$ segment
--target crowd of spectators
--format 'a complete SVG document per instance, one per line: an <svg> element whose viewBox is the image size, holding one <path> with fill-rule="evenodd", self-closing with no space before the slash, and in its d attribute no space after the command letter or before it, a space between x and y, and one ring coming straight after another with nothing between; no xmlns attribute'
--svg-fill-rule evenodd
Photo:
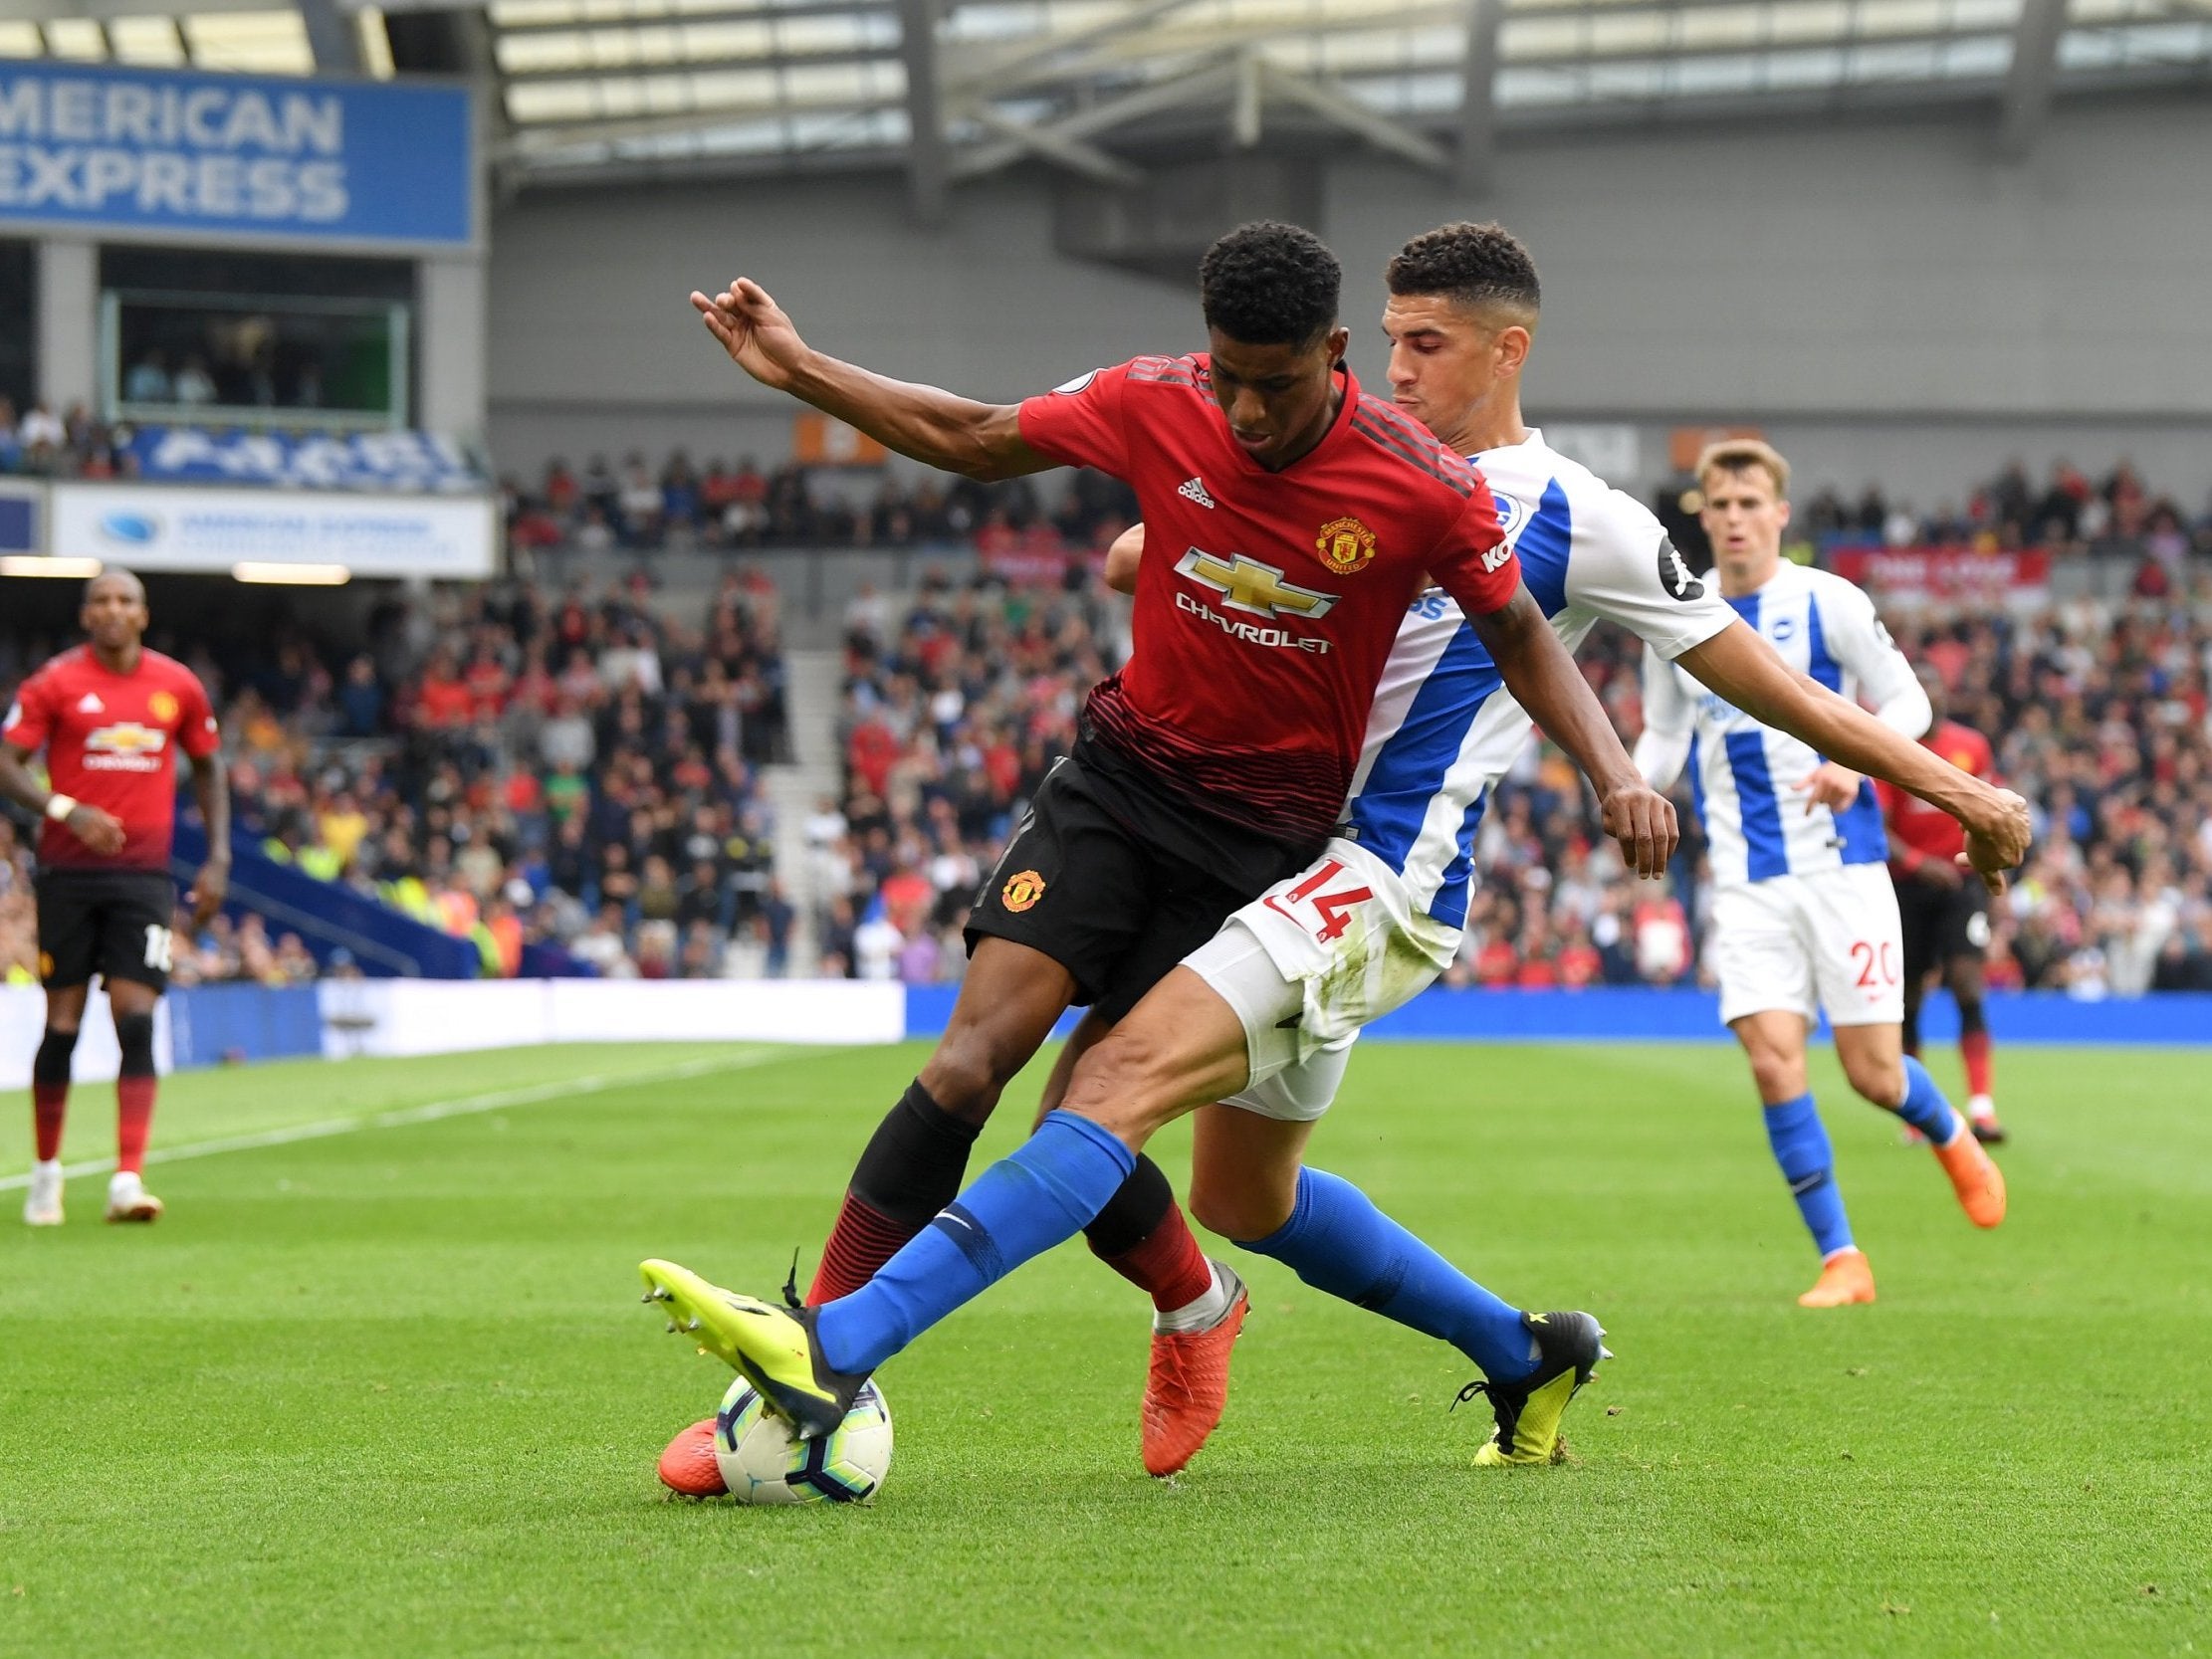
<svg viewBox="0 0 2212 1659"><path fill-rule="evenodd" d="M2139 599L2064 603L2039 616L1897 617L1894 629L1908 655L1936 666L1949 690L1952 716L1992 735L2004 778L2032 801L2036 851L1994 913L1990 981L2097 997L2212 985L2212 575L2199 577L2188 604ZM1083 692L1117 658L1117 613L1095 593L958 592L940 582L900 618L869 594L850 611L843 726L847 797L824 805L807 827L834 971L928 982L959 976L966 905L1042 770L1070 738ZM1534 987L1710 982L1702 957L1711 893L1684 786L1685 848L1665 884L1632 883L1572 767L1555 748L1533 742L1495 793L1474 841L1481 882L1449 983ZM1586 675L1629 741L1641 729L1640 645L1624 632L1602 627L1579 654Z"/></svg>
<svg viewBox="0 0 2212 1659"><path fill-rule="evenodd" d="M80 403L58 415L49 403L39 401L20 411L11 398L0 394L0 473L103 481L129 474L130 461L119 434Z"/></svg>
<svg viewBox="0 0 2212 1659"><path fill-rule="evenodd" d="M1069 567L1094 562L1137 512L1127 486L1095 472L1080 472L1043 493L1027 478L989 485L946 475L779 464L765 470L750 456L696 465L680 450L656 467L635 451L617 468L594 455L579 473L554 459L534 488L507 477L501 484L511 543L518 550L570 547L585 551L744 550L788 546L976 548L988 571L1018 584L1057 580Z"/></svg>
<svg viewBox="0 0 2212 1659"><path fill-rule="evenodd" d="M236 820L271 858L378 899L479 947L487 973L515 974L529 945L557 946L602 974L651 976L781 971L792 917L773 878L773 826L759 768L788 753L777 594L762 577L732 574L696 626L667 620L641 585L552 596L527 585L441 590L427 602L393 601L370 619L367 650L332 653L299 628L266 640L154 637L202 677L222 714ZM241 976L282 983L313 971L304 943L250 919L214 930L176 961L180 982ZM0 893L0 970L20 980L33 964L26 854L12 832ZM62 641L0 638L0 699Z"/></svg>
<svg viewBox="0 0 2212 1659"><path fill-rule="evenodd" d="M777 884L761 766L789 754L776 592L759 573L729 575L698 625L670 620L640 572L599 594L508 583L392 603L370 620L367 650L332 651L297 629L257 642L199 642L182 650L224 709L239 814L275 857L377 896L478 944L490 972L515 972L528 944L555 944L601 973L780 974L809 935L825 972L936 983L960 976L966 905L1042 773L1071 740L1084 694L1126 654L1126 611L1066 549L1103 543L1130 506L1088 474L1051 514L1021 484L993 493L890 484L869 512L817 505L801 472L711 465L696 477L680 455L662 469L551 468L542 495L515 507L573 536L596 526L612 545L720 544L956 534L1017 523L1053 556L957 580L935 569L898 602L864 587L846 608L839 754L844 784L798 824L814 910L800 917ZM2062 467L2041 492L2012 467L1935 522L1913 520L1874 494L1852 507L1826 492L1803 515L1828 544L2123 545L2158 574L2106 599L2064 599L2033 613L1890 614L1901 644L1942 673L1955 717L1993 736L2004 777L2033 803L2037 850L1993 918L1992 981L2095 996L2212 985L2212 532L2121 465L2100 483ZM1694 833L1667 884L1631 884L1562 756L1533 744L1497 790L1475 841L1481 883L1453 982L1529 986L1698 982L1709 896ZM179 961L179 977L294 979L312 969L301 941L251 923L212 932ZM1642 724L1636 642L1602 628L1581 655L1589 679L1630 738ZM30 959L24 848L11 838L0 871L0 964L20 976ZM0 690L55 643L0 639Z"/></svg>

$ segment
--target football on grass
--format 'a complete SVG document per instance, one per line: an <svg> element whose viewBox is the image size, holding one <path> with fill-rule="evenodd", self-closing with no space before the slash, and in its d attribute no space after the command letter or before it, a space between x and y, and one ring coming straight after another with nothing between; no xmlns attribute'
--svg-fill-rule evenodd
<svg viewBox="0 0 2212 1659"><path fill-rule="evenodd" d="M786 1423L768 1412L758 1391L742 1376L734 1380L715 1419L714 1453L727 1489L739 1502L757 1504L865 1501L878 1490L889 1468L894 1442L888 1405L873 1380L863 1385L850 1410L835 1431L812 1440L797 1440Z"/></svg>

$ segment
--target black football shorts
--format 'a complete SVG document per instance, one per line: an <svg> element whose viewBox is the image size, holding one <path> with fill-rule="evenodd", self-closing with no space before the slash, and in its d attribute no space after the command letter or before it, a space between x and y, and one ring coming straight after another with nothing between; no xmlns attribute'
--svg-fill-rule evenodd
<svg viewBox="0 0 2212 1659"><path fill-rule="evenodd" d="M1930 971L1959 958L1981 959L1990 940L1987 894L1977 875L1967 872L1959 885L1945 886L1910 876L1895 881L1901 928L1902 969L1907 984L1919 984Z"/></svg>
<svg viewBox="0 0 2212 1659"><path fill-rule="evenodd" d="M165 989L169 972L176 891L172 878L160 871L50 869L39 872L35 890L42 983L51 990L86 985L97 972L105 981L127 980L151 986L157 993Z"/></svg>
<svg viewBox="0 0 2212 1659"><path fill-rule="evenodd" d="M1070 755L1049 772L995 869L985 879L965 928L970 954L986 934L1031 946L1064 965L1077 982L1076 1003L1087 1003L1108 1020L1118 1020L1185 956L1214 936L1228 916L1297 865L1270 849L1268 857L1281 868L1249 893L1189 856L1136 833L1106 811L1079 759ZM1231 839L1240 833L1224 823L1218 836Z"/></svg>

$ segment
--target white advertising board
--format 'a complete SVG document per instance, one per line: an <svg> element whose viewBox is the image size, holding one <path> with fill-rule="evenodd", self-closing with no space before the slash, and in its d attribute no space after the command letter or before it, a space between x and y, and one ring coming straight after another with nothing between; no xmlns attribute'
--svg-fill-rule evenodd
<svg viewBox="0 0 2212 1659"><path fill-rule="evenodd" d="M49 549L59 556L96 558L141 570L228 572L236 563L342 565L358 576L481 578L496 574L497 513L493 500L101 483L58 483L51 489Z"/></svg>
<svg viewBox="0 0 2212 1659"><path fill-rule="evenodd" d="M905 990L898 983L844 980L567 980L456 981L378 979L322 981L319 991L327 1057L421 1055L560 1042L733 1041L840 1045L896 1042L905 1036Z"/></svg>
<svg viewBox="0 0 2212 1659"><path fill-rule="evenodd" d="M42 1040L45 1023L45 992L32 985L0 985L0 1090L29 1089L33 1060ZM112 1082L119 1069L119 1052L106 993L96 989L91 995L72 1060L72 1079L77 1084ZM157 1067L165 1073L171 1065L171 1041L167 1001L156 1006L155 1053ZM112 1143L95 1148L77 1145L70 1147L80 1157L113 1154Z"/></svg>

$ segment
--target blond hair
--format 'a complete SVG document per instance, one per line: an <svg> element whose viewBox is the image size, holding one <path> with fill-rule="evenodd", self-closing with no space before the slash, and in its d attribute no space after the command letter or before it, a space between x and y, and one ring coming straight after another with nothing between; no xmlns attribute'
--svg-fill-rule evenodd
<svg viewBox="0 0 2212 1659"><path fill-rule="evenodd" d="M1764 470L1772 482L1777 500L1788 500L1790 469L1788 462L1769 444L1756 438L1734 438L1708 444L1697 458L1694 475L1701 490L1710 472L1716 470L1738 474L1755 468Z"/></svg>

